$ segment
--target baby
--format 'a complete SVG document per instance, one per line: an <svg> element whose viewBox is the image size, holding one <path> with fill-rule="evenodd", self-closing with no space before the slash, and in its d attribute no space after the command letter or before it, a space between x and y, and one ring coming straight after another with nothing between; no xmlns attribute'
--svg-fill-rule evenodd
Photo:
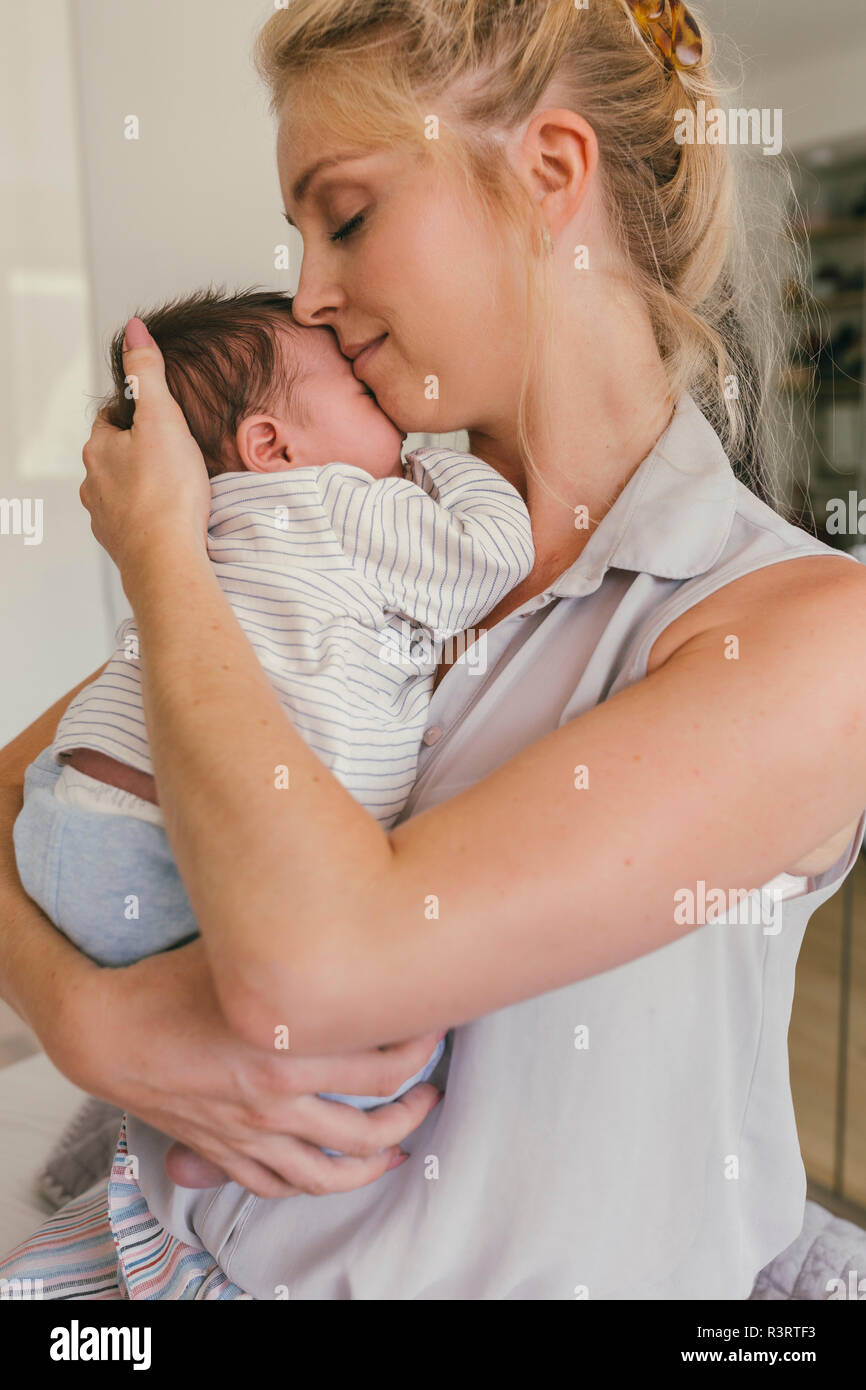
<svg viewBox="0 0 866 1390"><path fill-rule="evenodd" d="M478 623L532 568L534 552L528 511L515 488L479 458L439 448L419 448L401 460L402 435L356 375L330 329L297 325L290 298L273 291L223 295L206 290L143 316L165 359L167 381L204 456L212 490L207 549L218 580L291 721L326 765L386 829L396 820L413 785L441 642ZM76 945L100 964L121 966L197 936L196 922L166 836L150 759L142 702L138 634L131 618L116 633L117 647L104 672L74 698L61 720L54 741L26 771L24 804L13 829L18 869L25 890ZM134 383L125 377L120 332L110 350L115 391L106 408L107 419L122 429L132 426ZM441 1041L425 1066L389 1099L430 1076L445 1045ZM326 1097L366 1109L387 1103L383 1098L333 1094Z"/></svg>

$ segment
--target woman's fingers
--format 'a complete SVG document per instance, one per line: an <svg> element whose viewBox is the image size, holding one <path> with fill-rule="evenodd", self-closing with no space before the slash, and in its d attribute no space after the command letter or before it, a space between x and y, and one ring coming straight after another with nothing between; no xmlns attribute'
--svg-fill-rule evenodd
<svg viewBox="0 0 866 1390"><path fill-rule="evenodd" d="M430 1083L421 1083L398 1099L374 1111L360 1111L345 1103L324 1100L317 1096L297 1097L292 1108L291 1133L259 1135L235 1149L206 1135L196 1140L211 1155L210 1159L182 1142L173 1144L165 1159L167 1175L182 1188L209 1188L231 1179L258 1195L269 1198L296 1195L301 1192L313 1195L352 1190L372 1182L402 1160L400 1145L421 1123L443 1097ZM323 1148L334 1149L336 1154L324 1154Z"/></svg>
<svg viewBox="0 0 866 1390"><path fill-rule="evenodd" d="M171 394L166 383L164 358L156 342L140 319L133 317L127 323L124 340L123 359L127 382L134 404L133 428L160 418L187 426L179 405Z"/></svg>
<svg viewBox="0 0 866 1390"><path fill-rule="evenodd" d="M164 1164L169 1177L180 1186L195 1188L218 1185L228 1180L233 1181L259 1197L271 1199L301 1195L326 1195L331 1192L349 1191L374 1181L390 1168L406 1160L396 1145L363 1158L337 1158L292 1136L271 1138L254 1153L226 1149L203 1138L197 1141L214 1153L214 1161L206 1159L183 1144L172 1145Z"/></svg>
<svg viewBox="0 0 866 1390"><path fill-rule="evenodd" d="M271 1141L255 1160L258 1170L250 1181L243 1184L258 1195L265 1197L280 1197L301 1194L319 1196L351 1191L376 1181L390 1169L407 1161L396 1145L363 1157L326 1154L317 1146L292 1138L281 1141ZM267 1152L273 1142L274 1153Z"/></svg>
<svg viewBox="0 0 866 1390"><path fill-rule="evenodd" d="M376 1156L386 1149L393 1150L415 1130L440 1101L443 1093L430 1083L419 1083L404 1095L373 1110L362 1111L345 1102L326 1100L317 1095L298 1096L292 1105L290 1118L282 1132L263 1127L252 1141L243 1145L245 1151L280 1174L288 1181L297 1182L295 1170L289 1166L294 1161L293 1140L316 1149L331 1149L342 1155L365 1160Z"/></svg>
<svg viewBox="0 0 866 1390"><path fill-rule="evenodd" d="M185 542L192 539L198 548L206 544L211 498L206 465L199 446L191 434L182 411L167 385L163 355L140 319L129 320L123 361L128 393L134 401L134 415L131 429L118 429L98 414L82 453L86 474L78 495L90 515L92 533L117 564L127 593L140 564L154 552L154 537L164 538L170 526Z"/></svg>
<svg viewBox="0 0 866 1390"><path fill-rule="evenodd" d="M185 1144L174 1143L164 1159L167 1176L179 1187L196 1190L209 1189L233 1180L260 1197L285 1197L299 1195L302 1189L293 1186L264 1165L244 1155L234 1154L228 1159L232 1172L207 1159Z"/></svg>
<svg viewBox="0 0 866 1390"><path fill-rule="evenodd" d="M205 1185L201 1182L183 1180L205 1175L207 1169L193 1163L191 1155L215 1174L221 1174L208 1186L217 1186L226 1181L233 1181L256 1196L268 1198L299 1195L303 1189L292 1185L279 1175L249 1156L233 1151L227 1151L223 1160L212 1163L189 1151L182 1153L174 1151L185 1146L174 1146L166 1157L165 1166L169 1177L181 1187L199 1188Z"/></svg>
<svg viewBox="0 0 866 1390"><path fill-rule="evenodd" d="M84 447L86 451L89 444L98 442L102 438L110 437L110 435L120 433L118 429L110 423L101 410L95 417L92 425L90 438L88 442Z"/></svg>
<svg viewBox="0 0 866 1390"><path fill-rule="evenodd" d="M333 1193L352 1191L376 1181L391 1168L399 1165L396 1160L407 1161L395 1150L386 1150L367 1158L346 1157L329 1155L312 1146L304 1146L297 1158L298 1175L294 1181L299 1190L309 1195L324 1196Z"/></svg>
<svg viewBox="0 0 866 1390"><path fill-rule="evenodd" d="M294 1057L286 1053L276 1053L264 1060L268 1083L274 1097L322 1092L338 1092L347 1094L389 1097L423 1068L444 1032L440 1029L410 1040L339 1057Z"/></svg>
<svg viewBox="0 0 866 1390"><path fill-rule="evenodd" d="M186 1145L176 1141L168 1151L165 1160L165 1169L172 1181L183 1188L204 1189L216 1186L228 1180L228 1173Z"/></svg>
<svg viewBox="0 0 866 1390"><path fill-rule="evenodd" d="M155 345L155 341L150 334L142 319L137 316L133 316L127 322L125 329L122 347L124 352L131 349Z"/></svg>
<svg viewBox="0 0 866 1390"><path fill-rule="evenodd" d="M82 458L88 478L93 469L98 467L106 448L109 444L116 445L119 437L125 433L109 423L100 412L94 420L91 429L91 433L82 450Z"/></svg>
<svg viewBox="0 0 866 1390"><path fill-rule="evenodd" d="M431 1083L424 1082L417 1085L396 1100L372 1110L362 1111L346 1103L325 1100L318 1096L301 1097L293 1120L292 1133L299 1137L315 1136L315 1143L350 1157L369 1159L385 1149L394 1149L415 1131L442 1099L443 1094ZM263 1158L264 1150L257 1155Z"/></svg>

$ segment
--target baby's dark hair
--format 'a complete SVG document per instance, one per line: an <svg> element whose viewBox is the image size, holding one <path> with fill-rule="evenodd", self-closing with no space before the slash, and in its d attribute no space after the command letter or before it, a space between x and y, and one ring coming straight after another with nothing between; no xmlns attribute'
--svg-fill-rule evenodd
<svg viewBox="0 0 866 1390"><path fill-rule="evenodd" d="M285 409L302 424L309 424L299 387L305 375L299 354L285 352L279 330L301 331L292 314L293 297L274 291L247 289L230 294L218 286L175 299L154 310L138 312L165 358L166 382L182 410L192 434L201 449L209 476L244 468L234 443L238 426L248 415ZM111 340L110 361L114 389L101 406L106 419L118 428L131 429L135 404L122 359L123 328Z"/></svg>

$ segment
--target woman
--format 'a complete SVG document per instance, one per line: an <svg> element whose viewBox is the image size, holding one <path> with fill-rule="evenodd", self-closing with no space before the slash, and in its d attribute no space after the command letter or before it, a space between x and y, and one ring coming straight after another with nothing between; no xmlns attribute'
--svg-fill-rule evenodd
<svg viewBox="0 0 866 1390"><path fill-rule="evenodd" d="M861 569L782 520L759 499L766 382L741 328L750 293L739 276L727 149L674 141L676 111L714 100L706 44L679 3L664 28L637 3L481 0L296 0L267 23L258 50L280 119L278 157L285 212L305 241L295 312L307 324L328 324L383 408L404 431L469 430L469 447L521 489L533 522L535 570L486 618L484 674L442 661L416 787L400 823L388 834L339 786L287 722L211 574L204 543L208 493L202 460L164 383L158 349L132 320L125 363L140 382L134 429L124 436L98 421L86 450L83 496L97 537L117 562L140 630L151 749L169 836L202 931L199 943L106 974L51 932L7 875L3 898L5 992L72 1080L125 1106L138 1183L124 1170L127 1136L121 1135L114 1173L0 1265L0 1274L44 1272L52 1296L250 1298L747 1298L757 1271L799 1234L806 1188L788 1085L786 1037L797 954L808 917L852 867L863 829L866 771L861 708L866 597ZM391 1092L421 1065L442 1025L456 1025L444 1105L427 1085L366 1115L317 1099L316 1090ZM766 887L771 916L705 915L701 904ZM16 772L53 734L58 706L7 751ZM85 1230L88 1258L71 1274L62 1234ZM273 803L270 768L290 765L293 793ZM737 481L718 435L741 470L751 458L753 492ZM291 1058L271 1051L278 1026L290 1028ZM175 1184L216 1180L217 1169L234 1180L202 1192ZM410 1160L382 1176L407 1135ZM375 1045L412 1037L388 1056Z"/></svg>

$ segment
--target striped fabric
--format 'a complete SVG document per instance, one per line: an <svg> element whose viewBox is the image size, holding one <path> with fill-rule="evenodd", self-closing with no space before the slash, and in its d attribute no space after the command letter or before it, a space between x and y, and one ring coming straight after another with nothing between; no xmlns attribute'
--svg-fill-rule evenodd
<svg viewBox="0 0 866 1390"><path fill-rule="evenodd" d="M249 1295L228 1279L208 1252L194 1247L172 1236L149 1211L142 1191L130 1173L126 1131L126 1117L124 1115L108 1187L108 1217L116 1255L120 1282L126 1298L134 1300L219 1300L252 1299Z"/></svg>
<svg viewBox="0 0 866 1390"><path fill-rule="evenodd" d="M63 1207L32 1236L15 1247L0 1263L0 1299L92 1300L120 1299L125 1296L119 1285L117 1256L108 1219L107 1200L108 1179L105 1179Z"/></svg>
<svg viewBox="0 0 866 1390"><path fill-rule="evenodd" d="M208 549L219 582L291 721L321 759L368 810L388 828L399 813L413 784L437 661L436 643L476 625L532 568L534 552L528 512L517 490L481 459L449 450L422 447L406 455L403 477L374 478L359 468L339 462L277 474L231 473L212 478ZM132 618L118 628L118 646L105 671L73 700L61 720L53 746L54 759L78 746L96 749L152 774L142 703L138 636ZM429 635L426 641L411 641L421 628Z"/></svg>
<svg viewBox="0 0 866 1390"><path fill-rule="evenodd" d="M59 1210L51 1219L0 1262L0 1300L251 1300L251 1296L228 1279L210 1255L171 1236L149 1212L142 1192L130 1174L124 1115L111 1174Z"/></svg>

